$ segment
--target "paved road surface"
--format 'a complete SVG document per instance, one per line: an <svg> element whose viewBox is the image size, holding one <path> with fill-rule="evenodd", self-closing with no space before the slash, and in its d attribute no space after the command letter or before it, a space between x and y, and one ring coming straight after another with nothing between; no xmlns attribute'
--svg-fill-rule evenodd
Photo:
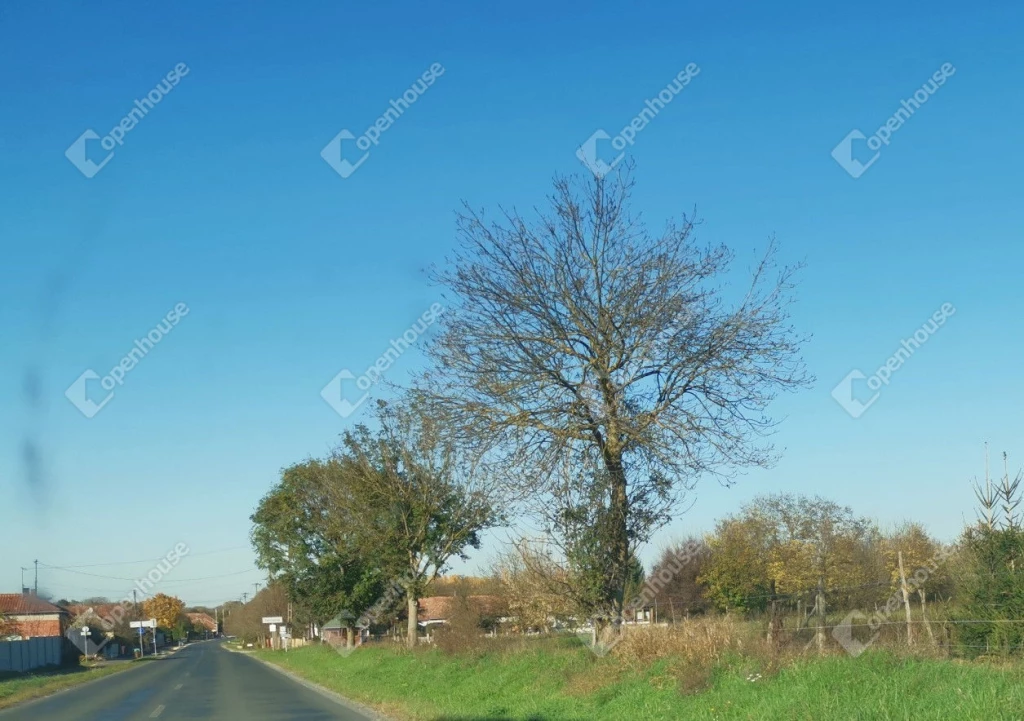
<svg viewBox="0 0 1024 721"><path fill-rule="evenodd" d="M246 655L224 650L217 641L191 645L164 659L146 662L134 668L43 700L0 712L0 721L148 721L155 718L161 721L196 720L241 721L364 721L369 718L346 708L295 682Z"/></svg>

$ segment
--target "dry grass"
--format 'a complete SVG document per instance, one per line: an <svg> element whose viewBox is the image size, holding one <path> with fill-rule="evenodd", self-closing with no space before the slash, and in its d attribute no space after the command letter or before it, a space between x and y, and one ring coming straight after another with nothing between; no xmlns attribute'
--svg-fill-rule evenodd
<svg viewBox="0 0 1024 721"><path fill-rule="evenodd" d="M670 626L651 626L627 627L623 638L613 649L613 655L623 663L637 670L645 669L662 660L666 662L666 676L659 677L658 684L663 686L669 677L673 678L680 693L687 695L699 692L712 684L715 674L721 671L738 670L760 677L772 675L804 654L799 648L768 644L764 631L758 625L726 616L693 618Z"/></svg>
<svg viewBox="0 0 1024 721"><path fill-rule="evenodd" d="M726 656L760 654L766 651L766 643L761 632L747 623L723 616L690 619L670 626L626 626L624 637L612 650L615 656L632 665L647 666L661 659L672 657L686 662L704 666L714 666L721 662Z"/></svg>

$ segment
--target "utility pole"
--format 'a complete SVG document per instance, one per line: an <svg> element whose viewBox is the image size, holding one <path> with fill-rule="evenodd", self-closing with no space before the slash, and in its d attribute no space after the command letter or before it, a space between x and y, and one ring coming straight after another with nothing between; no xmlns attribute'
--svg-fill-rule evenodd
<svg viewBox="0 0 1024 721"><path fill-rule="evenodd" d="M35 574L34 591L34 595L38 596L38 566L39 560L34 560L35 568Z"/></svg>
<svg viewBox="0 0 1024 721"><path fill-rule="evenodd" d="M244 592L240 595L242 595L242 600L243 606L246 602L246 600L249 594L247 592Z"/></svg>
<svg viewBox="0 0 1024 721"><path fill-rule="evenodd" d="M253 582L254 590L254 594L253 597L255 598L256 593L255 592L258 592L258 589L260 584L259 582L255 582L254 584Z"/></svg>
<svg viewBox="0 0 1024 721"><path fill-rule="evenodd" d="M25 567L21 567L21 584L19 588L19 592L23 594L25 590L24 575L25 571L30 570Z"/></svg>
<svg viewBox="0 0 1024 721"><path fill-rule="evenodd" d="M138 611L137 594L137 590L133 588L133 613L136 621L142 620ZM144 656L143 630L140 625L139 630L139 644L140 658Z"/></svg>

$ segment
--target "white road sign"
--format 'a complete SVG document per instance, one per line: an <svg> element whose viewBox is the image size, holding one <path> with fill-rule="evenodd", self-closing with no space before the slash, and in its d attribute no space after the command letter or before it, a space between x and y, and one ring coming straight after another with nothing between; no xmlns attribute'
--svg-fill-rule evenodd
<svg viewBox="0 0 1024 721"><path fill-rule="evenodd" d="M262 622L264 624L276 624L283 623L283 618L280 616L271 616L267 617L263 617Z"/></svg>

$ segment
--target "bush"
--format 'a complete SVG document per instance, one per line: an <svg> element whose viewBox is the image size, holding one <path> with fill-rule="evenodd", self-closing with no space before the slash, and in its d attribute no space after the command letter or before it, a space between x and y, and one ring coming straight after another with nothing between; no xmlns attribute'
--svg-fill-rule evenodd
<svg viewBox="0 0 1024 721"><path fill-rule="evenodd" d="M448 622L434 633L434 640L436 645L442 652L452 655L470 652L478 652L483 648L486 641L481 624L481 616L465 596L453 598Z"/></svg>

